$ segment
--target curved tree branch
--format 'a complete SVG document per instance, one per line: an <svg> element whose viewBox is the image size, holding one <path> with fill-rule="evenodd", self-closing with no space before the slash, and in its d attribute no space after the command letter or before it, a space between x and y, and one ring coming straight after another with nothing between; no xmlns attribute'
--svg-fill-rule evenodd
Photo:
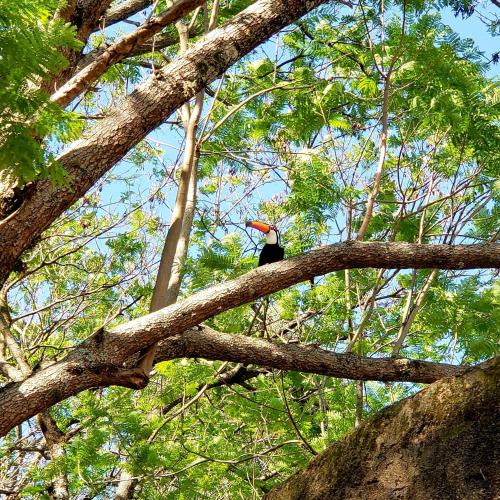
<svg viewBox="0 0 500 500"><path fill-rule="evenodd" d="M460 375L466 371L467 367L400 358L369 358L351 354L338 354L313 346L293 344L284 344L256 338L219 332L205 326L202 326L164 340L159 344L155 362L183 357L236 362L289 371L290 370L356 380L370 380L387 382L396 381L403 381L421 383L431 383L441 378Z"/></svg>
<svg viewBox="0 0 500 500"><path fill-rule="evenodd" d="M129 0L120 4L109 8L106 12L104 18L104 26L106 27L116 23L122 21L131 16L146 8L153 3L153 0Z"/></svg>
<svg viewBox="0 0 500 500"><path fill-rule="evenodd" d="M0 436L16 425L56 403L85 389L96 386L119 385L134 388L143 388L149 381L141 369L128 369L123 367L131 357L142 349L162 340L179 334L222 312L298 283L329 272L350 268L382 267L387 268L425 268L462 269L500 267L500 248L497 244L474 245L425 245L402 243L371 243L351 242L323 247L300 256L258 268L238 278L197 293L182 301L153 313L119 326L109 331L100 330L78 346L67 356L57 363L34 374L23 381L7 385L0 392Z"/></svg>
<svg viewBox="0 0 500 500"><path fill-rule="evenodd" d="M169 47L178 43L179 39L177 34L161 33L155 36L153 40L149 39L142 44L136 45L130 50L124 59L126 60L134 56L150 53L154 50L157 51ZM105 47L99 47L86 53L78 63L74 73L79 72L91 64L92 64L102 56L106 52L107 48ZM194 29L192 33L196 33Z"/></svg>

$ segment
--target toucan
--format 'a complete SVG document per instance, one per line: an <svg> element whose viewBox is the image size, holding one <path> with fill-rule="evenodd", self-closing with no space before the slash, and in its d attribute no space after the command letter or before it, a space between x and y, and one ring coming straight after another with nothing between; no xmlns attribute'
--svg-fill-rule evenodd
<svg viewBox="0 0 500 500"><path fill-rule="evenodd" d="M250 227L258 230L262 232L266 235L266 242L259 256L258 266L260 266L283 260L284 256L284 248L279 246L279 237L277 228L275 226L257 221L250 221L246 223L246 227Z"/></svg>

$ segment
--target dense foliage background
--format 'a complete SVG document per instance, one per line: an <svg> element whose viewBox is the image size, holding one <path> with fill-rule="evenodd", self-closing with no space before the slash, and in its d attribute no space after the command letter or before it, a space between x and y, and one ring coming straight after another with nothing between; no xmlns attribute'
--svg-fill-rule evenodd
<svg viewBox="0 0 500 500"><path fill-rule="evenodd" d="M353 239L453 244L491 242L498 238L498 175L500 162L498 53L482 51L442 21L450 3L458 16L452 24L478 22L493 40L498 30L498 10L492 2L363 2L350 9L331 2L282 32L239 63L206 91L204 106L196 131L198 184L188 255L183 263L181 297L242 274L256 266L260 237L245 228L245 220L260 219L277 225L288 258L325 244ZM140 498L258 498L371 413L420 389L417 384L358 382L295 372L286 373L199 359L178 359L160 363L148 387L140 392L115 387L86 391L52 408L50 414L65 437L63 454L50 455L36 419L23 424L1 441L0 489L28 498L49 498L54 478L65 477L71 498L110 498L118 485L135 477L130 494ZM46 366L102 326L116 324L148 313L159 259L176 195L185 142L185 120L178 114L153 132L44 234L3 289L14 339L30 367ZM219 331L321 346L326 349L368 356L401 356L456 364L477 363L498 351L498 289L492 271L389 270L344 270L273 294L266 305L241 306L207 322ZM70 25L51 21L58 2L16 2L0 1L0 109L0 171L24 183L46 176L60 184L68 181L53 159L65 144L108 112L146 76L178 55L178 43L125 59L108 70L93 87L64 111L50 103L44 81L65 68L65 50L81 47ZM131 28L123 22L92 34L85 51L97 50ZM201 36L213 3L184 20L193 41ZM221 23L252 2L238 0L221 2L217 23ZM230 385L221 382L221 374L237 369L249 376ZM360 233L370 195L375 201L373 216ZM170 26L163 32L175 39L178 27ZM148 9L131 18L142 23ZM164 2L155 2L156 11L164 10Z"/></svg>

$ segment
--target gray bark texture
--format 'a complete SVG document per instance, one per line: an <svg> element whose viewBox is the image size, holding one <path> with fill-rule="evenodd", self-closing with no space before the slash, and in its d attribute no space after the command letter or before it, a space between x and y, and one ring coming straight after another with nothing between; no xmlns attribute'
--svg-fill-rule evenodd
<svg viewBox="0 0 500 500"><path fill-rule="evenodd" d="M264 496L265 500L323 500L327 499L350 500L368 499L373 500L498 500L500 493L500 435L499 431L500 371L500 358L497 357L469 371L463 376L437 381L416 395L387 408L374 417L365 421L353 432L313 459L306 469L297 473L280 486Z"/></svg>
<svg viewBox="0 0 500 500"><path fill-rule="evenodd" d="M285 344L241 335L229 334L216 331L206 326L202 326L168 338L161 342L158 347L156 362L183 357L236 362L246 365L250 364L273 369L290 370L356 380L403 381L431 383L442 378L466 372L466 367L401 358L367 358L352 354L334 353L313 345ZM336 338L333 332L331 338Z"/></svg>
<svg viewBox="0 0 500 500"><path fill-rule="evenodd" d="M206 320L227 310L319 275L348 268L426 268L459 269L500 267L500 246L494 244L476 245L425 245L402 243L372 243L351 242L322 247L306 254L255 269L236 279L212 287L165 308L119 326L109 331L101 329L78 346L62 360L29 376L23 381L9 384L0 390L0 435L4 435L14 426L55 404L89 387L117 385L138 389L146 386L148 378L141 369L124 367L130 365L130 359L140 351L158 342L191 329ZM264 364L269 366L269 359Z"/></svg>
<svg viewBox="0 0 500 500"><path fill-rule="evenodd" d="M146 8L153 3L153 0L129 0L109 8L106 12L103 22L104 26L109 26L127 18Z"/></svg>

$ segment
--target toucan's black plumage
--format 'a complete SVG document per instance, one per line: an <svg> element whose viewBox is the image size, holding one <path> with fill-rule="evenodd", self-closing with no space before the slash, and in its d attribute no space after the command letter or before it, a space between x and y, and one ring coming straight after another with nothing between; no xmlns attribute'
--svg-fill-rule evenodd
<svg viewBox="0 0 500 500"><path fill-rule="evenodd" d="M266 243L263 248L261 252L259 257L258 266L260 266L283 260L284 256L284 249L278 243L274 244L270 244Z"/></svg>
<svg viewBox="0 0 500 500"><path fill-rule="evenodd" d="M259 256L258 266L260 266L283 260L284 256L284 249L279 244L279 238L277 229L274 226L256 221L246 222L246 226L254 228L266 234L266 242Z"/></svg>

